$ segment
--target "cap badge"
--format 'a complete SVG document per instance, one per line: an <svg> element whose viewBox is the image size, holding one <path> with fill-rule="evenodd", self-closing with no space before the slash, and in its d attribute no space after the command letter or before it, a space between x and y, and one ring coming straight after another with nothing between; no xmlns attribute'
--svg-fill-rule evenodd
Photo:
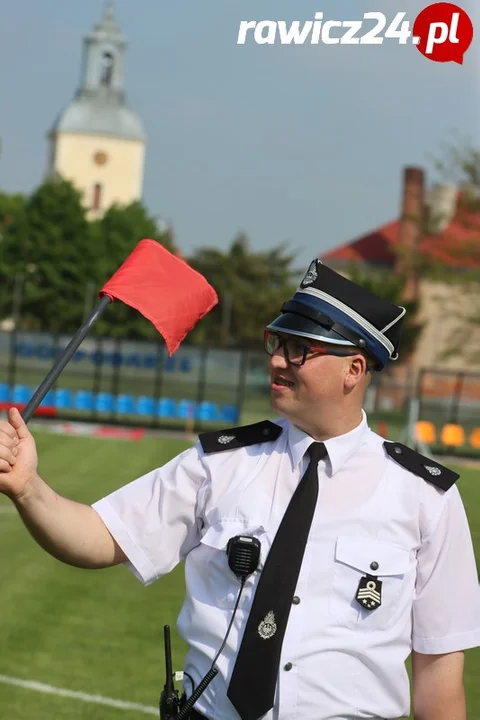
<svg viewBox="0 0 480 720"><path fill-rule="evenodd" d="M258 632L259 636L263 639L268 639L272 637L276 633L277 627L275 621L275 617L273 611L269 611L258 627Z"/></svg>
<svg viewBox="0 0 480 720"><path fill-rule="evenodd" d="M437 476L441 475L441 470L438 468L433 466L429 466L425 465L425 469L433 476Z"/></svg>
<svg viewBox="0 0 480 720"><path fill-rule="evenodd" d="M311 263L301 283L301 286L304 287L312 284L317 279L318 275L316 268L317 266L317 261L315 260L311 262Z"/></svg>
<svg viewBox="0 0 480 720"><path fill-rule="evenodd" d="M222 444L227 444L231 442L231 441L235 439L234 436L225 435L221 435L218 439L218 442Z"/></svg>

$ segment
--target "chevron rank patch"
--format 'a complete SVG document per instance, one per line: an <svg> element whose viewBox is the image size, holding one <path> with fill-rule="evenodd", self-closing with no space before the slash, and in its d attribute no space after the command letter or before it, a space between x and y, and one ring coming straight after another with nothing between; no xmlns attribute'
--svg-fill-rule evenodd
<svg viewBox="0 0 480 720"><path fill-rule="evenodd" d="M358 603L366 610L371 611L377 608L381 605L381 601L382 581L378 580L378 578L367 575L360 579L359 584L355 598Z"/></svg>
<svg viewBox="0 0 480 720"><path fill-rule="evenodd" d="M280 426L270 421L266 420L261 422L245 426L223 429L225 430L199 433L199 440L205 453L218 452L224 450L229 450L275 440L280 436L282 429Z"/></svg>
<svg viewBox="0 0 480 720"><path fill-rule="evenodd" d="M395 461L411 472L443 490L448 490L456 481L461 476L448 468L426 457L409 447L397 442L392 442L386 441L383 444L388 455Z"/></svg>

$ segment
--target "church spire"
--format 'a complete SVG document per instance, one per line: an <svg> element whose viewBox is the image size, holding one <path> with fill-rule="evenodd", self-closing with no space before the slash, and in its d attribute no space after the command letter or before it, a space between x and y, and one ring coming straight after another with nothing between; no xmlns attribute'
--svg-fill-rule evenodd
<svg viewBox="0 0 480 720"><path fill-rule="evenodd" d="M106 0L102 17L84 39L83 68L80 86L77 92L77 98L97 98L103 102L124 104L124 96L123 60L127 44L126 38L123 34L115 16L113 0Z"/></svg>

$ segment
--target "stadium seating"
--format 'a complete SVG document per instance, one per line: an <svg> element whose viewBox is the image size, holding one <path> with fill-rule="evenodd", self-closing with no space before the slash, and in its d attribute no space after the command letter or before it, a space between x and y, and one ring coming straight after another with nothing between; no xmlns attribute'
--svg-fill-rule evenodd
<svg viewBox="0 0 480 720"><path fill-rule="evenodd" d="M181 419L189 419L194 418L196 409L196 405L193 401L185 399L179 401L177 408L177 417Z"/></svg>
<svg viewBox="0 0 480 720"><path fill-rule="evenodd" d="M86 413L93 412L134 416L165 419L175 419L205 423L216 422L235 425L239 420L239 409L233 404L221 405L209 400L204 400L199 403L185 397L177 401L167 397L156 398L146 395L136 396L125 393L117 395L103 391L96 394L90 390L82 389L75 391L61 387L47 392L41 403L41 407L67 411L74 410ZM4 381L0 386L0 403L8 407L10 403L24 405L28 403L36 388L21 384L17 384L12 387Z"/></svg>
<svg viewBox="0 0 480 720"><path fill-rule="evenodd" d="M91 391L81 390L76 393L73 406L75 410L84 411L92 411L95 405L93 393Z"/></svg>
<svg viewBox="0 0 480 720"><path fill-rule="evenodd" d="M212 402L202 401L197 407L195 413L195 418L201 421L213 421L217 420L219 413L217 405Z"/></svg>
<svg viewBox="0 0 480 720"><path fill-rule="evenodd" d="M452 423L448 423L443 426L441 433L441 441L445 446L454 447L459 447L465 444L465 432L462 426L457 424Z"/></svg>
<svg viewBox="0 0 480 720"><path fill-rule="evenodd" d="M112 393L101 392L96 395L95 401L95 410L98 412L112 412L114 409L114 399Z"/></svg>
<svg viewBox="0 0 480 720"><path fill-rule="evenodd" d="M233 405L223 405L220 410L220 421L227 423L235 423L239 422L239 412L237 407Z"/></svg>
<svg viewBox="0 0 480 720"><path fill-rule="evenodd" d="M7 383L0 383L0 402L9 402L11 398L11 394L10 387Z"/></svg>
<svg viewBox="0 0 480 720"><path fill-rule="evenodd" d="M13 390L12 399L13 403L22 404L28 403L33 393L33 391L27 386L18 384L14 386Z"/></svg>
<svg viewBox="0 0 480 720"><path fill-rule="evenodd" d="M417 440L426 444L433 444L436 439L436 431L435 427L433 423L428 421L417 421L415 424L415 434Z"/></svg>
<svg viewBox="0 0 480 720"><path fill-rule="evenodd" d="M67 389L63 388L57 388L53 393L54 406L58 409L71 409L73 406L73 395L71 391Z"/></svg>
<svg viewBox="0 0 480 720"><path fill-rule="evenodd" d="M53 406L54 404L54 392L50 389L46 394L42 401L41 400L40 406Z"/></svg>
<svg viewBox="0 0 480 720"><path fill-rule="evenodd" d="M115 403L115 409L118 414L135 414L135 401L132 395L125 394L121 394L116 398Z"/></svg>
<svg viewBox="0 0 480 720"><path fill-rule="evenodd" d="M154 398L146 396L141 396L137 398L136 407L136 413L141 416L149 416L151 417L155 415L156 409L155 402Z"/></svg>
<svg viewBox="0 0 480 720"><path fill-rule="evenodd" d="M471 432L469 440L472 447L476 449L480 449L480 427L476 427Z"/></svg>
<svg viewBox="0 0 480 720"><path fill-rule="evenodd" d="M174 400L169 398L160 398L157 404L156 413L159 418L175 418L176 414L176 404Z"/></svg>

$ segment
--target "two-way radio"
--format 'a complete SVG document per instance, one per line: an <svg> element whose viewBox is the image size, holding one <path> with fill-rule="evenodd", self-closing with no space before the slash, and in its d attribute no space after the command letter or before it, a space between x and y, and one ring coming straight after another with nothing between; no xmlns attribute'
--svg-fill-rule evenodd
<svg viewBox="0 0 480 720"><path fill-rule="evenodd" d="M246 579L252 573L257 569L260 555L260 542L255 537L239 535L229 539L226 549L229 567L240 581L240 588L227 631L221 646L214 659L209 670L196 688L192 685L193 692L187 701L185 691L180 699L174 684L174 675L172 669L170 634L169 626L164 626L166 680L159 704L161 720L188 720L190 712L196 702L218 672L215 664L225 645L231 629Z"/></svg>

